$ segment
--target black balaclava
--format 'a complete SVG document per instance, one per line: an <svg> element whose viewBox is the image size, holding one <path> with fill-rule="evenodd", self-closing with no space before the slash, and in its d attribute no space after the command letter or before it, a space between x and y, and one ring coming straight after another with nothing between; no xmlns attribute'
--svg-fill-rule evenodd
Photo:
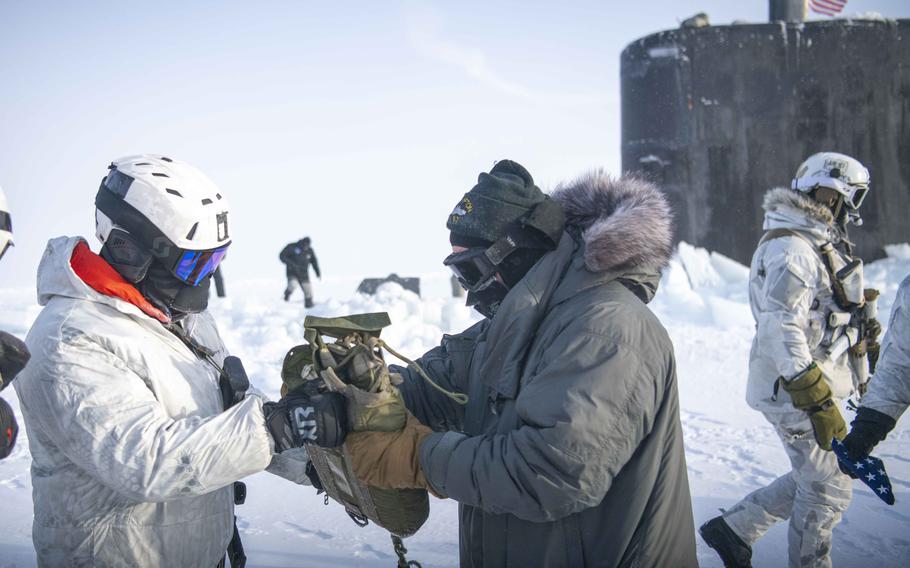
<svg viewBox="0 0 910 568"><path fill-rule="evenodd" d="M206 276L197 286L188 285L173 276L172 272L159 263L154 262L143 280L137 284L138 289L150 302L170 316L172 320L178 320L191 313L198 313L203 311L207 308L211 278Z"/></svg>
<svg viewBox="0 0 910 568"><path fill-rule="evenodd" d="M190 313L197 313L206 310L209 295L210 277L205 278L196 286L188 285L180 280L131 235L123 229L116 227L111 232L101 250L101 256L125 279L133 284L147 300L175 321Z"/></svg>

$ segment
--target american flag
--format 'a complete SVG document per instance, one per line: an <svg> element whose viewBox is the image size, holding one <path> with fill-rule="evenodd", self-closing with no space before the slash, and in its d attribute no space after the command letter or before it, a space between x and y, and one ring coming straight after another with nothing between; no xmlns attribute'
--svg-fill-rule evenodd
<svg viewBox="0 0 910 568"><path fill-rule="evenodd" d="M838 460L843 467L852 473L855 478L860 480L865 484L883 501L889 505L893 505L895 501L892 486L881 459L869 456L856 460L850 458L846 448L838 439L832 439L832 448Z"/></svg>
<svg viewBox="0 0 910 568"><path fill-rule="evenodd" d="M809 6L812 11L821 14L833 17L842 11L848 0L809 0Z"/></svg>

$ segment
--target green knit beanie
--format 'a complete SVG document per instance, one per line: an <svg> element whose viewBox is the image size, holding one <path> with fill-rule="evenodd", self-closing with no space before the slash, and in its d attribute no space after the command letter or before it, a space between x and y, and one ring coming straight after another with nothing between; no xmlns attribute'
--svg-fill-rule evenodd
<svg viewBox="0 0 910 568"><path fill-rule="evenodd" d="M545 194L535 185L529 172L522 165L510 160L499 160L488 173L480 173L477 184L463 197L450 214L446 226L451 232L451 243L456 244L465 243L494 242L505 234L508 226L525 215L537 205L546 200Z"/></svg>

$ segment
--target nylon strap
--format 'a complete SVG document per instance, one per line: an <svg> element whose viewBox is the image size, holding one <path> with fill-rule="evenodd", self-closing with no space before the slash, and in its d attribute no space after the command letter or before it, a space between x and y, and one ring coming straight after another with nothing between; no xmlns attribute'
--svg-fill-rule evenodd
<svg viewBox="0 0 910 568"><path fill-rule="evenodd" d="M402 355L393 349L383 340L379 340L378 344L383 347L394 356L408 364L408 367L414 370L433 387L440 392L445 395L458 404L465 405L468 403L468 396L463 393L453 392L445 389L439 385L414 361Z"/></svg>
<svg viewBox="0 0 910 568"><path fill-rule="evenodd" d="M764 233L759 242L758 247L770 241L786 237L796 237L801 239L811 245L814 250L817 247L803 235L796 231L784 228L775 228Z"/></svg>

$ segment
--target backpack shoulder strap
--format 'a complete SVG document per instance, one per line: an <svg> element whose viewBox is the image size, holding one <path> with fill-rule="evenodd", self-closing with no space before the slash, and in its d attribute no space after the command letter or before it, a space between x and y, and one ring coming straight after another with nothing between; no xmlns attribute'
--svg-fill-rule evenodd
<svg viewBox="0 0 910 568"><path fill-rule="evenodd" d="M807 242L809 242L805 236L794 230L783 228L775 228L765 232L758 243L759 246L773 240L788 237L797 237L802 239ZM813 244L813 249L817 248Z"/></svg>

